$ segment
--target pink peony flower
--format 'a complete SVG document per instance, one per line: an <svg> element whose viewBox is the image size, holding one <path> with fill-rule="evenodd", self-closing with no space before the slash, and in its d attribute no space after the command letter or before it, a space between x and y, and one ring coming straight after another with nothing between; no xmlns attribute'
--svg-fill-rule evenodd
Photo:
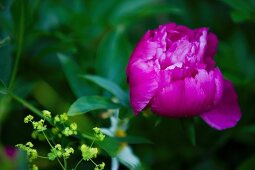
<svg viewBox="0 0 255 170"><path fill-rule="evenodd" d="M132 109L136 115L146 107L150 107L155 114L174 118L178 118L200 116L207 124L216 129L220 130L235 126L241 116L240 109L238 105L237 98L234 88L231 82L224 79L222 74L218 67L216 67L213 58L217 50L217 46L218 42L217 37L206 28L200 28L193 30L183 26L170 23L161 26L154 30L150 30L145 34L137 45L130 58L127 68L127 76L130 87L130 96Z"/></svg>

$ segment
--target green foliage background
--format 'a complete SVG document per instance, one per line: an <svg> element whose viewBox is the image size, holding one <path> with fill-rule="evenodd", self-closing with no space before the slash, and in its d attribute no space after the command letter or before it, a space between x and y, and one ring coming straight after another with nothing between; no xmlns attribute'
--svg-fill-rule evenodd
<svg viewBox="0 0 255 170"><path fill-rule="evenodd" d="M218 65L226 78L232 80L238 93L239 101L243 115L242 119L235 128L224 131L216 131L210 128L199 119L195 119L196 129L196 139L197 143L195 147L190 144L182 130L179 120L162 118L158 125L155 116L147 117L143 115L134 118L130 124L129 134L145 137L151 140L154 144L144 144L132 145L134 152L138 155L146 169L170 169L215 170L228 169L249 170L255 168L255 32L255 0L250 0L125 0L0 0L0 77L1 83L0 90L8 85L14 92L40 109L47 109L55 113L66 112L70 106L79 96L98 95L108 96L111 95L91 82L85 80L80 76L87 74L97 75L113 81L128 92L125 74L125 70L128 59L135 45L147 30L156 28L160 24L175 22L192 28L201 27L209 27L212 32L216 33L219 39L219 47L216 59ZM22 169L27 169L24 155L20 154L15 161L9 159L4 156L3 147L23 143L30 138L31 129L23 124L23 117L31 112L0 92L0 169L11 169L14 165ZM94 126L104 124L97 120L97 114L91 114L73 117L84 130L90 129ZM37 164L45 169L56 169L56 164L41 161ZM11 74L17 61L17 76ZM38 142L41 148L45 148L44 144ZM107 158L99 157L102 159L111 162ZM129 115L133 115L130 109Z"/></svg>

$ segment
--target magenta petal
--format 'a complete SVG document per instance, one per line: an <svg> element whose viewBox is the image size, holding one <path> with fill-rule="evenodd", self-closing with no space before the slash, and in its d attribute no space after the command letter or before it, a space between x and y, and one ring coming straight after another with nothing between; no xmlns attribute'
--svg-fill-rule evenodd
<svg viewBox="0 0 255 170"><path fill-rule="evenodd" d="M130 95L131 105L136 115L145 108L148 103L149 103L155 92L158 86L157 79L156 75L157 75L153 69L145 63L141 61L140 63L139 60L137 64L135 63L131 66L129 66L133 68L131 69L130 70L130 76L128 76L130 88Z"/></svg>
<svg viewBox="0 0 255 170"><path fill-rule="evenodd" d="M210 126L218 130L222 130L228 128L234 127L240 119L241 118L241 114L239 106L237 100L237 96L235 92L234 88L230 81L225 80L224 83L224 90L223 94L222 99L219 104L215 106L215 108L210 111L207 112L200 115L201 118Z"/></svg>
<svg viewBox="0 0 255 170"><path fill-rule="evenodd" d="M158 86L157 69L159 69L159 65L156 64L152 59L156 56L156 52L158 47L158 44L150 41L149 40L151 32L149 30L142 39L137 46L130 59L127 68L127 77L130 87L130 97L131 105L135 114L137 114L145 108L150 101L154 94Z"/></svg>

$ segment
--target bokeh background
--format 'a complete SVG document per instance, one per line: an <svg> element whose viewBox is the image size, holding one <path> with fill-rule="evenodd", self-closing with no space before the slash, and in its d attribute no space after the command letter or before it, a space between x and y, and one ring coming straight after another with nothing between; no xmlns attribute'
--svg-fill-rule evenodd
<svg viewBox="0 0 255 170"><path fill-rule="evenodd" d="M78 74L93 74L101 76L113 81L128 91L125 74L125 70L128 59L135 45L147 30L156 28L158 25L170 22L174 22L185 25L191 28L202 27L207 27L218 36L219 40L218 52L215 58L218 65L226 78L232 80L238 93L239 101L243 115L241 120L235 128L223 131L217 131L209 127L199 119L195 119L197 146L192 146L183 132L179 120L162 118L159 124L155 116L140 115L132 119L128 133L150 139L154 144L146 144L132 145L134 152L140 159L145 169L157 169L226 170L230 169L245 170L252 170L255 166L255 31L255 0L249 0L99 0L0 0L0 73L1 87L9 84L15 57L20 54L20 60L16 79L14 85L14 92L40 109L47 109L55 113L64 113L77 97L88 95L109 95L93 84L76 78ZM31 127L23 123L23 117L31 112L5 94L0 94L0 170L27 169L26 156L18 151L12 158L6 154L6 150L12 151L12 146L18 143L23 143L30 140ZM74 118L86 129L100 124L94 115L87 115ZM57 165L47 160L36 163L43 169L58 169ZM68 56L62 60L57 57L58 52ZM46 144L37 142L41 149L47 148ZM98 157L108 163L110 158Z"/></svg>

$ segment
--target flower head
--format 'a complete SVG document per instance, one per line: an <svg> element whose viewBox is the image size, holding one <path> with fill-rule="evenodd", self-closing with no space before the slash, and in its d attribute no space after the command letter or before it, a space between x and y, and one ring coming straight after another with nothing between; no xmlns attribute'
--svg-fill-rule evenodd
<svg viewBox="0 0 255 170"><path fill-rule="evenodd" d="M237 96L233 87L230 81L224 80L221 72L216 66L213 58L217 50L217 46L218 42L217 37L206 28L200 28L192 30L186 27L170 23L171 24L160 25L157 29L148 31L139 42L131 56L127 68L127 76L130 87L130 97L133 110L137 114L149 106L153 112L158 115L177 118L199 116L207 123L214 128L219 130L235 126L241 116L240 110L237 101Z"/></svg>

